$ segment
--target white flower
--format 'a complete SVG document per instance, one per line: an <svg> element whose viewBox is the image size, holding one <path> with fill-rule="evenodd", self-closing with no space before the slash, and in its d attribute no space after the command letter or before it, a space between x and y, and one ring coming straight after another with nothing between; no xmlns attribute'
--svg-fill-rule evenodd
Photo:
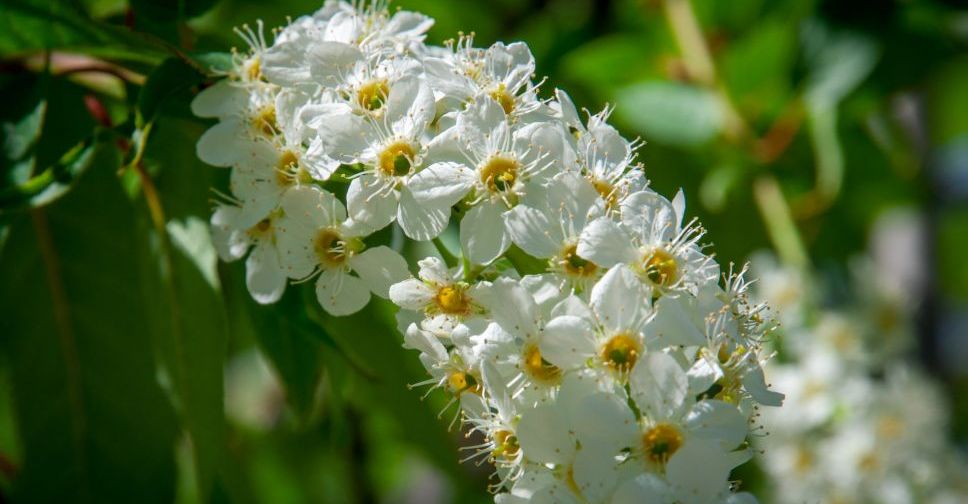
<svg viewBox="0 0 968 504"><path fill-rule="evenodd" d="M194 113L219 121L202 135L195 149L209 165L230 167L229 194L221 194L211 222L214 241L223 261L246 259L246 285L258 303L273 303L288 288L313 280L318 303L332 316L348 315L362 309L374 294L392 299L405 347L415 350L429 377L413 385L448 394L445 412L484 438L466 458L494 464L496 503L699 503L750 504L752 496L731 491L730 470L748 457L747 440L759 405L778 405L783 396L770 390L763 373L763 342L773 325L763 305L749 302L744 272L726 275L720 287L718 266L699 243L703 233L696 222L685 224L682 192L671 202L651 191L634 154L643 142L625 140L608 122L610 108L582 120L567 94L558 90L553 101L538 98L534 58L524 42L475 48L471 36L438 48L422 42L433 20L418 13L389 10L385 1L352 3L328 0L318 12L292 21L267 42L261 29L240 31L250 49L235 55L230 77L199 94L192 104ZM430 245L400 242L433 240L449 229L459 222L461 257L455 259L434 240L442 259L422 258L416 279L402 257L381 242L422 255Z"/></svg>
<svg viewBox="0 0 968 504"><path fill-rule="evenodd" d="M483 293L478 285L471 285L461 280L462 275L459 271L451 272L441 260L435 257L429 257L419 261L419 279L409 279L392 285L389 292L390 298L397 305L405 309L424 312L426 318L421 323L421 327L439 337L449 337L457 325L483 312L479 298Z"/></svg>
<svg viewBox="0 0 968 504"><path fill-rule="evenodd" d="M606 209L613 212L619 212L627 196L647 189L647 181L640 166L633 164L635 150L639 147L638 142L628 142L607 121L611 111L607 109L595 115L590 115L586 123L582 123L575 106L565 91L556 89L557 107L562 120L573 133L577 157L576 161L582 172L598 193Z"/></svg>
<svg viewBox="0 0 968 504"><path fill-rule="evenodd" d="M246 284L250 293L257 302L264 304L274 303L280 299L286 287L287 277L281 262L277 246L276 227L280 212L273 212L257 223L251 226L240 225L244 211L239 207L228 205L219 205L213 214L211 220L213 243L221 259L228 262L242 258L251 250L246 260Z"/></svg>
<svg viewBox="0 0 968 504"><path fill-rule="evenodd" d="M666 479L681 502L703 503L725 498L729 491L726 477L733 468L749 459L749 450L735 450L744 440L748 432L747 419L734 405L714 400L697 401L689 394L688 379L680 364L671 355L660 352L651 352L645 356L642 363L633 370L630 377L631 395L646 419L641 426L638 446L633 447L633 455L646 464L665 468Z"/></svg>
<svg viewBox="0 0 968 504"><path fill-rule="evenodd" d="M437 57L426 57L423 61L430 84L438 93L438 99L452 103L463 103L489 97L499 104L508 116L518 117L534 111L542 105L537 98L537 87L531 80L535 67L534 58L526 44L519 42L506 45L499 41L486 50L472 47L474 37L463 37L451 47L453 52Z"/></svg>
<svg viewBox="0 0 968 504"><path fill-rule="evenodd" d="M647 350L645 327L651 315L651 311L645 291L633 273L622 264L612 268L592 289L590 306L586 308L579 303L566 314L557 317L548 322L541 340L541 351L545 359L564 370L592 369L600 379L617 380L623 384Z"/></svg>
<svg viewBox="0 0 968 504"><path fill-rule="evenodd" d="M347 315L362 309L368 302L371 291L382 297L389 296L389 286L407 277L406 263L397 253L384 246L365 249L361 236L366 234L357 224L346 220L346 209L331 193L312 187L298 187L287 192L282 201L283 216L277 226L283 263L290 278L301 280L319 274L316 283L316 296L323 308L332 315Z"/></svg>
<svg viewBox="0 0 968 504"><path fill-rule="evenodd" d="M427 129L432 121L435 113L432 93L416 77L398 80L390 85L380 116L358 115L348 106L312 121L318 124L319 135L330 139L328 149L336 154L340 161L347 164L362 163L365 167L352 181L347 194L347 205L352 218L379 230L395 219L407 235L416 240L428 240L439 235L446 225L450 214L449 208L417 203L408 186L409 182L422 167L426 149L424 144Z"/></svg>
<svg viewBox="0 0 968 504"><path fill-rule="evenodd" d="M421 329L412 323L405 332L405 347L420 351L420 361L431 375L430 379L413 385L414 387L426 385L432 386L427 393L438 388L446 390L451 396L451 400L444 406L441 415L457 401L460 405L458 413L451 422L451 428L458 417L460 412L480 416L487 406L482 395L484 391L479 369L479 354L471 346L456 346L448 350L435 335Z"/></svg>
<svg viewBox="0 0 968 504"><path fill-rule="evenodd" d="M589 183L577 174L565 172L557 175L543 188L526 194L518 205L506 214L507 225L513 242L530 255L550 261L551 270L560 275L578 291L582 291L603 273L602 269L577 253L578 242L582 231L588 222L602 213L603 206L598 203L597 193Z"/></svg>
<svg viewBox="0 0 968 504"><path fill-rule="evenodd" d="M527 461L554 466L553 474L562 498L572 497L579 502L607 502L623 472L619 465L626 438L610 434L625 431L630 437L636 428L635 419L620 396L595 388L592 381L572 374L564 380L555 401L522 411L517 427L517 437Z"/></svg>
<svg viewBox="0 0 968 504"><path fill-rule="evenodd" d="M494 282L486 302L491 318L495 323L491 324L483 337L491 343L487 351L498 364L505 364L511 377L508 381L515 395L529 389L539 396L546 395L560 384L562 370L546 359L541 350L541 342L543 327L540 309L529 292L515 281L505 278L499 278Z"/></svg>
<svg viewBox="0 0 968 504"><path fill-rule="evenodd" d="M471 207L461 221L461 243L470 260L478 264L487 264L503 254L511 242L503 214L517 203L530 187L549 179L548 169L564 148L561 134L557 128L541 123L519 126L511 124L501 106L489 97L472 104L458 116L456 125L438 136L431 142L429 157L438 161L415 175L409 185L418 202L447 209L470 194L468 202Z"/></svg>
<svg viewBox="0 0 968 504"><path fill-rule="evenodd" d="M619 263L627 264L658 293L670 291L685 291L696 295L700 287L716 279L718 275L718 268L713 260L702 253L697 243L702 236L702 231L692 225L682 226L684 199L680 191L673 203L652 192L638 192L623 200L621 214L622 222L618 223L607 217L598 218L587 226L582 236L577 250L580 255L606 268Z"/></svg>

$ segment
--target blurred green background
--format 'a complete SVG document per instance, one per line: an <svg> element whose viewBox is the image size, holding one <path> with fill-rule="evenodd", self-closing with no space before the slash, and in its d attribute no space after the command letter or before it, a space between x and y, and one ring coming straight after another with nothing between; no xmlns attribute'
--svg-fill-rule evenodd
<svg viewBox="0 0 968 504"><path fill-rule="evenodd" d="M246 294L241 264L217 264L206 231L214 187L225 187L225 173L195 160L194 144L208 123L192 117L187 106L220 54L241 43L230 28L261 19L271 28L320 7L315 1L1 0L0 5L0 383L0 502L486 502L487 467L455 463L465 436L447 427L455 412L442 394L404 387L424 378L415 352L402 350L389 305L375 301L363 312L347 319L328 318L298 289L290 289L279 306L257 307ZM654 187L668 196L683 187L691 213L702 220L721 263L742 263L754 251L772 247L787 263L812 265L834 277L846 277L848 259L871 249L912 272L911 291L918 303L919 357L945 385L954 407L954 439L968 440L968 49L968 8L954 0L741 0L730 2L711 0L396 0L391 7L422 11L438 20L427 41L439 44L461 32L475 32L477 46L523 39L534 51L546 98L558 86L593 113L610 103L616 126L647 141L639 156Z"/></svg>

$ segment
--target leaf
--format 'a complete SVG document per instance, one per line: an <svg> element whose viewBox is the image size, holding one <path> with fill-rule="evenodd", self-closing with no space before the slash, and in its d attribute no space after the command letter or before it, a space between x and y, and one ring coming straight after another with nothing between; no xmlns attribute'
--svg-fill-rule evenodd
<svg viewBox="0 0 968 504"><path fill-rule="evenodd" d="M164 381L191 442L192 456L200 499L205 502L211 493L219 466L224 456L225 428L223 401L223 371L228 337L225 311L220 295L220 286L214 274L215 259L206 228L200 234L197 225L171 221L160 237L157 228L149 234L146 222L141 223L142 232L153 236L152 247L142 252L147 279L144 284L145 297L151 299L152 307L145 324L154 337L159 349Z"/></svg>
<svg viewBox="0 0 968 504"><path fill-rule="evenodd" d="M213 7L217 0L194 0L190 1L182 0L130 0L130 4L138 17L145 17L156 22L161 22L183 20L199 16Z"/></svg>
<svg viewBox="0 0 968 504"><path fill-rule="evenodd" d="M625 122L642 133L647 141L654 140L663 143L682 146L696 146L707 142L719 133L723 126L724 114L714 95L709 91L689 85L662 81L647 81L625 88L619 92L616 111Z"/></svg>
<svg viewBox="0 0 968 504"><path fill-rule="evenodd" d="M90 165L102 143L108 136L107 132L93 125L84 108L79 88L72 84L45 76L32 76L0 90L12 101L12 106L0 112L0 126L5 136L0 157L0 171L3 175L0 185L0 212L25 207L37 207L49 204L66 193Z"/></svg>
<svg viewBox="0 0 968 504"><path fill-rule="evenodd" d="M187 103L188 90L201 82L204 76L195 68L178 58L169 58L160 64L149 76L139 94L137 108L141 125L152 122L156 117L160 109L179 94L183 94Z"/></svg>
<svg viewBox="0 0 968 504"><path fill-rule="evenodd" d="M252 300L244 285L244 265L240 262L231 265L223 263L220 268L228 306L234 319L245 317L235 322L245 327L233 327L233 332L250 330L262 353L266 356L286 390L286 400L298 419L306 421L313 409L315 393L322 375L321 342L309 334L307 328L313 327L306 316L302 299L297 289L290 288L278 303L271 305L260 305Z"/></svg>
<svg viewBox="0 0 968 504"><path fill-rule="evenodd" d="M160 42L122 27L114 26L92 20L71 2L35 0L4 0L0 5L0 56L18 55L47 50L66 50L124 62L155 65L169 54L169 48Z"/></svg>
<svg viewBox="0 0 968 504"><path fill-rule="evenodd" d="M173 412L155 379L154 348L145 326L147 304L138 289L140 276L138 251L144 246L130 205L113 173L117 158L101 152L84 183L57 203L14 220L0 264L0 349L10 366L20 443L24 451L23 465L13 485L11 497L14 502L171 502L174 497L175 470L173 452L176 430Z"/></svg>
<svg viewBox="0 0 968 504"><path fill-rule="evenodd" d="M431 458L440 469L454 475L462 474L462 469L453 462L457 459L456 439L447 434L446 428L451 418L437 418L440 404L421 400L422 392L408 389L405 384L418 382L425 379L426 375L415 352L403 348L393 315L394 307L387 301L374 297L362 311L346 317L333 317L323 313L317 304L311 307L321 316L322 329L351 354L351 358L374 370L378 379L359 383L359 391L352 399L362 407L385 409L396 422L405 440ZM316 303L311 289L305 289L306 297L311 303ZM455 409L449 409L447 414L454 414Z"/></svg>
<svg viewBox="0 0 968 504"><path fill-rule="evenodd" d="M68 192L77 180L91 165L101 144L99 140L102 136L99 131L95 131L92 136L74 147L53 165L48 167L21 184L10 187L0 188L0 211L27 206L37 208L53 202Z"/></svg>
<svg viewBox="0 0 968 504"><path fill-rule="evenodd" d="M865 36L847 32L835 34L818 22L804 24L801 37L809 73L805 83L805 99L816 107L835 105L858 86L870 73L873 69L878 57L878 49L874 42Z"/></svg>
<svg viewBox="0 0 968 504"><path fill-rule="evenodd" d="M158 183L147 177L147 169L134 167L142 175L140 180L151 223L143 216L142 229L152 229L154 246L144 252L146 269L150 279L145 285L146 293L154 302L149 325L161 350L162 364L170 383L170 391L191 441L198 493L200 501L207 501L213 490L217 474L225 456L225 420L223 404L223 372L228 340L228 321L216 268L216 257L205 222L208 217L207 189L211 172L193 159L192 149L183 147L194 145L194 141L183 138L195 132L194 124L170 119L162 114L155 126L157 132L145 152L145 164L157 168Z"/></svg>
<svg viewBox="0 0 968 504"><path fill-rule="evenodd" d="M198 63L200 67L204 69L210 74L216 72L226 73L232 70L233 66L232 54L224 52L205 52L203 53L192 53L191 58Z"/></svg>
<svg viewBox="0 0 968 504"><path fill-rule="evenodd" d="M787 101L791 92L791 84L789 75L797 57L796 32L788 19L769 19L759 23L729 45L723 57L721 66L724 83L740 107L755 114L764 113L776 113Z"/></svg>

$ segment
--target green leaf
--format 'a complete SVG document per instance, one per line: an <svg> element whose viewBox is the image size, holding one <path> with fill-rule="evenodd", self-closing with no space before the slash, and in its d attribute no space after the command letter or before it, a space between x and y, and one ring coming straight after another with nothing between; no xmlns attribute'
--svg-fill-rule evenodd
<svg viewBox="0 0 968 504"><path fill-rule="evenodd" d="M865 36L848 32L835 34L818 22L806 23L801 37L809 73L805 85L805 98L810 103L826 106L835 105L858 86L872 71L878 58L878 49L874 42Z"/></svg>
<svg viewBox="0 0 968 504"><path fill-rule="evenodd" d="M647 81L625 88L619 92L616 110L622 120L643 134L646 140L681 146L696 146L707 142L719 133L723 126L724 114L715 96L705 89L684 84L660 81Z"/></svg>
<svg viewBox="0 0 968 504"><path fill-rule="evenodd" d="M344 317L333 317L323 313L317 304L311 306L320 316L320 321L325 332L350 353L352 359L374 370L378 379L358 382L359 390L351 399L362 407L385 409L398 424L403 438L431 458L440 469L453 475L462 474L462 469L454 463L458 457L455 437L449 435L445 430L451 418L438 418L440 402L421 400L422 392L408 389L407 384L424 380L427 376L414 351L402 348L402 337L398 332L393 314L395 308L387 301L374 297L363 311ZM303 290L310 303L316 303L312 288ZM448 409L451 415L455 409Z"/></svg>
<svg viewBox="0 0 968 504"><path fill-rule="evenodd" d="M227 72L233 69L232 53L220 52L205 52L203 53L192 53L191 58L210 74L214 72Z"/></svg>
<svg viewBox="0 0 968 504"><path fill-rule="evenodd" d="M244 284L244 266L241 261L232 265L222 264L220 268L228 305L233 318L245 317L237 323L244 324L244 328L233 328L233 332L247 330L251 332L261 351L268 359L281 382L285 386L287 402L301 422L307 420L314 407L314 398L322 375L321 342L308 332L313 326L307 317L303 301L297 288L289 288L280 301L271 305L261 305L253 301Z"/></svg>
<svg viewBox="0 0 968 504"><path fill-rule="evenodd" d="M208 232L208 189L212 172L194 159L194 142L202 128L195 123L172 119L162 113L154 124L154 132L145 150L144 163L157 173L149 186L144 186L144 196L148 211L144 213L142 227L152 229L153 247L144 253L151 280L144 285L147 293L155 302L150 326L161 349L162 363L170 382L170 391L191 441L199 499L207 501L215 485L215 479L225 455L225 421L223 405L223 372L228 340L228 321L216 268L217 259ZM151 215L151 226L145 222Z"/></svg>
<svg viewBox="0 0 968 504"><path fill-rule="evenodd" d="M158 113L167 103L181 95L187 103L188 90L201 82L204 77L196 68L177 58L168 58L149 75L139 94L137 108L141 125L152 122Z"/></svg>
<svg viewBox="0 0 968 504"><path fill-rule="evenodd" d="M139 251L145 236L138 233L132 208L113 173L118 159L102 151L82 185L54 204L14 220L0 265L0 349L10 366L20 443L24 451L24 461L13 486L11 498L16 502L172 502L175 474L173 455L176 427L172 410L156 381L154 346L145 328L147 303L140 291Z"/></svg>
<svg viewBox="0 0 968 504"><path fill-rule="evenodd" d="M166 22L189 19L201 15L213 7L217 0L130 0L130 4L137 16L144 17L156 22Z"/></svg>
<svg viewBox="0 0 968 504"><path fill-rule="evenodd" d="M25 206L37 208L51 203L66 194L80 177L91 165L101 144L99 139L103 136L96 130L91 137L80 143L70 150L58 161L23 183L10 187L0 188L0 211Z"/></svg>
<svg viewBox="0 0 968 504"><path fill-rule="evenodd" d="M48 50L66 50L119 61L153 65L169 54L169 49L161 42L122 27L114 26L92 20L71 2L35 0L4 0L0 5L0 56L18 55Z"/></svg>
<svg viewBox="0 0 968 504"><path fill-rule="evenodd" d="M797 56L796 31L788 20L769 19L758 24L729 45L723 57L721 64L723 80L731 95L742 109L751 112L754 116L763 113L776 114L789 98L792 84L789 76Z"/></svg>
<svg viewBox="0 0 968 504"><path fill-rule="evenodd" d="M0 157L0 212L27 207L39 207L50 203L65 194L88 168L105 139L109 136L107 132L94 126L84 110L80 89L72 84L45 76L32 76L12 85L0 89L13 103L10 107L0 111L0 126L5 136Z"/></svg>

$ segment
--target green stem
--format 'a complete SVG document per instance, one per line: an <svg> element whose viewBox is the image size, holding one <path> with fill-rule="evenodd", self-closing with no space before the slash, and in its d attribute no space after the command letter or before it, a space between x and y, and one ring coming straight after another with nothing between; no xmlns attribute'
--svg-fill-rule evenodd
<svg viewBox="0 0 968 504"><path fill-rule="evenodd" d="M505 254L505 256L512 264L519 274L523 275L532 274L538 274L545 273L547 268L547 263L529 255L515 245L511 245Z"/></svg>
<svg viewBox="0 0 968 504"><path fill-rule="evenodd" d="M692 6L690 0L665 0L664 8L668 24L679 47L689 76L698 83L713 91L721 105L725 118L725 135L731 141L736 142L747 136L750 130L732 102L725 87L718 80L714 63Z"/></svg>
<svg viewBox="0 0 968 504"><path fill-rule="evenodd" d="M432 242L446 265L450 268L456 267L459 263L459 259L453 254L450 251L439 237L433 238Z"/></svg>
<svg viewBox="0 0 968 504"><path fill-rule="evenodd" d="M754 184L754 196L769 235L779 256L785 263L802 268L807 266L809 261L806 251L786 200L778 183L772 175L766 175L757 180Z"/></svg>

